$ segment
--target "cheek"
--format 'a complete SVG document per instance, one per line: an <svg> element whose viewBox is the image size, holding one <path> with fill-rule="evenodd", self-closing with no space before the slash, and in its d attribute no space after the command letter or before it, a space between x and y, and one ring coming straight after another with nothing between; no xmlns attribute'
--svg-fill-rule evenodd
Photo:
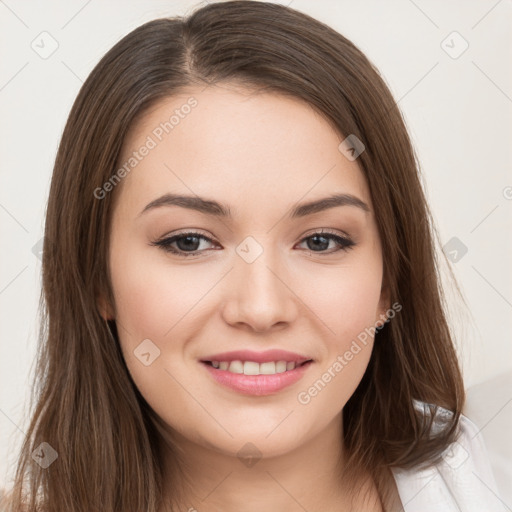
<svg viewBox="0 0 512 512"><path fill-rule="evenodd" d="M305 382L297 398L300 404L307 405L311 414L317 414L321 411L328 411L333 415L340 411L356 389L365 372L372 353L376 319L380 299L382 271L378 259L369 258L365 263L343 268L335 272L330 268L331 278L315 279L314 291L310 292L308 305L316 314L319 320L318 325L323 325L325 335L319 351L320 357L319 364L308 382Z"/></svg>
<svg viewBox="0 0 512 512"><path fill-rule="evenodd" d="M193 273L190 269L184 272L168 264L155 249L155 257L147 249L122 251L122 244L112 244L111 274L120 344L127 367L136 386L150 406L158 413L164 413L175 408L184 412L191 406L178 382L183 382L186 375L183 363L183 356L186 338L183 334L183 329L187 329L187 335L192 335L197 326L193 321L194 311L193 307L209 288L208 283L198 284L196 280L191 280ZM170 376L176 374L177 382Z"/></svg>
<svg viewBox="0 0 512 512"><path fill-rule="evenodd" d="M172 335L172 330L182 321L187 322L186 313L198 302L208 289L208 282L212 280L211 275L206 283L202 278L200 272L193 272L190 267L183 269L168 264L155 249L154 254L142 251L130 251L130 255L120 258L115 256L112 260L112 283L116 304L116 317L132 339L131 343L137 343L146 338L160 340Z"/></svg>
<svg viewBox="0 0 512 512"><path fill-rule="evenodd" d="M350 341L368 328L375 325L380 298L382 274L381 267L378 260L370 258L356 263L335 269L331 268L319 270L315 273L303 274L311 277L302 280L301 289L297 295L305 298L305 303L315 314L320 323L325 327L326 339L332 340L326 348L340 350L344 350L345 346L350 345Z"/></svg>

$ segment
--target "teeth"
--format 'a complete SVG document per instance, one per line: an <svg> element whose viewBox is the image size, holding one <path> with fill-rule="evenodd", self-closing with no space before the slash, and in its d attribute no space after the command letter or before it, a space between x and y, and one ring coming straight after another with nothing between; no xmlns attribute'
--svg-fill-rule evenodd
<svg viewBox="0 0 512 512"><path fill-rule="evenodd" d="M238 368L238 364L240 364L243 369L243 373L246 375L258 375L260 372L260 364L259 364L255 362L248 361L244 363L237 361L233 361L229 367L229 371L233 371L233 366L235 366L235 373Z"/></svg>
<svg viewBox="0 0 512 512"><path fill-rule="evenodd" d="M267 362L259 364L259 373L262 374L267 374L271 375L276 373L276 363L274 362ZM245 365L244 367L244 372L245 370ZM247 363L244 364L247 365Z"/></svg>
<svg viewBox="0 0 512 512"><path fill-rule="evenodd" d="M240 361L235 360L230 363L229 367L229 371L233 373L241 374L244 373L244 364Z"/></svg>
<svg viewBox="0 0 512 512"><path fill-rule="evenodd" d="M277 373L281 373L285 372L287 368L286 369L287 363L284 361L278 361L275 366L276 372Z"/></svg>
<svg viewBox="0 0 512 512"><path fill-rule="evenodd" d="M247 361L243 362L239 360L235 360L230 362L224 361L211 361L212 367L222 370L228 371L233 373L249 375L271 375L295 369L297 365L295 362L288 362L283 360L272 362L259 363L251 361Z"/></svg>

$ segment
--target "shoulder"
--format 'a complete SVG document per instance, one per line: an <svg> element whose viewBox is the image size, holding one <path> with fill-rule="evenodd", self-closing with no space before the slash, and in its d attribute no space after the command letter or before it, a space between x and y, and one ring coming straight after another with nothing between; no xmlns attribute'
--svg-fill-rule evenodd
<svg viewBox="0 0 512 512"><path fill-rule="evenodd" d="M437 512L479 512L483 510L500 512L508 509L500 498L490 464L483 438L477 427L468 417L460 415L457 439L444 450L441 462L425 469L392 469L405 512L429 512L433 509ZM435 424L440 425L452 412L440 408L436 416ZM423 408L426 415L430 410L429 405L419 402L414 405Z"/></svg>

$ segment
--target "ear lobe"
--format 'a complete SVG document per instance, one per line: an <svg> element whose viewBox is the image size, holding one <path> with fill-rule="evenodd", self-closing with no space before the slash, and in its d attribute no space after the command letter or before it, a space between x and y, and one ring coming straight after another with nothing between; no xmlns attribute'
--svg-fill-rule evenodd
<svg viewBox="0 0 512 512"><path fill-rule="evenodd" d="M103 295L99 295L97 299L97 307L100 314L103 319L107 321L109 320L113 320L114 318L113 308L111 306L109 302L105 299Z"/></svg>

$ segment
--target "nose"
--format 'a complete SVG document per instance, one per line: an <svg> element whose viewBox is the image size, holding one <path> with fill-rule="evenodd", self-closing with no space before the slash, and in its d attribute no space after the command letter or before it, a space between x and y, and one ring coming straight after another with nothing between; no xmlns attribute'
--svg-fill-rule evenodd
<svg viewBox="0 0 512 512"><path fill-rule="evenodd" d="M300 301L297 294L293 289L293 277L272 250L266 249L252 262L236 254L234 267L228 276L229 282L226 283L226 299L223 303L222 316L228 324L254 332L263 332L284 328L290 324L297 318Z"/></svg>

